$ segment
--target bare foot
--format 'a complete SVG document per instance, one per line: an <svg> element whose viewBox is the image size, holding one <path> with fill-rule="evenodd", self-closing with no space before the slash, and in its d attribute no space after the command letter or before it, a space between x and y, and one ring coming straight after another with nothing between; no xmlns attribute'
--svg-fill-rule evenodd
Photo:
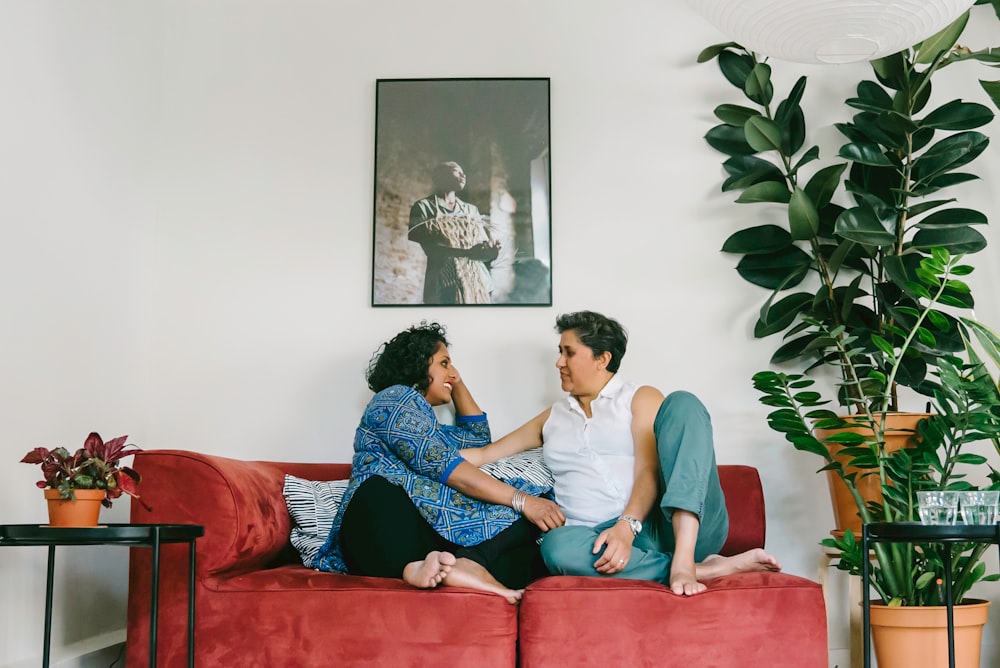
<svg viewBox="0 0 1000 668"><path fill-rule="evenodd" d="M717 554L711 555L698 564L691 564L676 559L672 562L669 583L671 590L678 595L694 595L707 591L707 586L699 581L742 572L769 571L781 571L780 565L774 557L758 547L730 557L724 557Z"/></svg>
<svg viewBox="0 0 1000 668"><path fill-rule="evenodd" d="M404 581L413 586L420 588L433 588L439 585L455 564L456 558L449 552L431 551L423 560L411 562L405 566L402 577Z"/></svg>
<svg viewBox="0 0 1000 668"><path fill-rule="evenodd" d="M495 593L501 595L511 604L518 604L523 594L523 590L513 590L504 586L491 575L486 568L474 561L464 558L458 558L444 580L446 586L462 587Z"/></svg>
<svg viewBox="0 0 1000 668"><path fill-rule="evenodd" d="M770 571L780 571L781 567L776 558L760 548L755 548L731 557L724 557L720 555L711 555L697 565L696 570L698 579L705 579L743 572Z"/></svg>
<svg viewBox="0 0 1000 668"><path fill-rule="evenodd" d="M669 581L669 585L674 594L681 595L693 595L701 593L707 590L707 586L697 580L697 568L695 564L689 562L685 563L676 559L671 563L671 569Z"/></svg>

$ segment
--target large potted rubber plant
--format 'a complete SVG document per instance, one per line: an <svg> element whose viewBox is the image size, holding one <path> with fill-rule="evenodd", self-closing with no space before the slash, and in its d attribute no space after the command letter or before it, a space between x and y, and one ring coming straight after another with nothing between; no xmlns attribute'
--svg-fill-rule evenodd
<svg viewBox="0 0 1000 668"><path fill-rule="evenodd" d="M777 101L768 61L732 42L704 49L699 61L717 60L724 77L742 93L742 103L718 105L714 113L721 122L705 135L709 145L725 154L723 191L737 192L739 204L765 204L763 215L784 213L741 229L727 239L722 250L742 256L736 269L743 278L768 290L755 327L755 337L783 335L771 363L795 367L795 372L762 371L753 378L764 403L774 407L768 423L798 449L819 455L830 478L843 488L857 522L916 520L915 493L919 489L971 487L967 474L997 483L997 475L984 456L967 451L968 443L1000 438L1000 395L991 365L1000 364L1000 336L969 315L975 299L963 277L972 272L972 255L987 246L976 227L987 223L985 213L956 204L948 189L977 177L967 170L990 142L978 129L994 118L985 104L957 99L939 102L931 84L935 76L963 61L999 62L995 49L972 50L958 44L970 18L969 12L940 33L906 51L872 62L872 78L860 81L844 108L851 115L836 126L845 139L834 161L822 161L818 146L806 146L807 129L802 105L808 78L800 76L785 97ZM985 574L981 548L957 545L953 573L945 573L932 545L878 546L872 583L890 606L926 606L941 603L936 583L949 576L959 599ZM862 562L854 527L825 543L841 551L840 568L858 573ZM892 424L902 396L914 396L928 413L916 415L904 429ZM971 91L999 103L1000 82L979 82ZM818 390L810 370L833 370L829 391ZM900 450L888 445L899 434L904 438ZM973 8L979 21L991 8ZM869 498L862 493L866 485L879 493Z"/></svg>

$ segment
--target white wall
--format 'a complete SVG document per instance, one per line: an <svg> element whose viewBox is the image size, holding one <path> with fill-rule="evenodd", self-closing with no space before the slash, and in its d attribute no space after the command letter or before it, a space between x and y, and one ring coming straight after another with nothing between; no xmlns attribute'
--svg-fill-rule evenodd
<svg viewBox="0 0 1000 668"><path fill-rule="evenodd" d="M328 0L93 2L20 1L0 7L0 81L8 94L0 107L0 198L3 316L2 390L7 437L0 449L9 463L36 445L74 444L94 428L111 437L126 432L142 447L194 449L239 458L348 461L356 419L369 397L361 374L378 343L421 318L438 319L448 326L456 362L499 434L518 425L556 397L554 315L587 307L619 317L632 333L623 374L667 390L686 387L702 396L713 413L720 462L753 464L761 470L768 507L768 546L791 573L816 578L820 541L833 523L817 459L794 451L768 430L748 377L765 366L775 342L753 342L750 333L763 293L742 281L718 249L730 233L767 214L719 193L721 158L703 142L715 104L739 101L714 64L694 64L700 48L725 39L681 3L640 0L630 3L513 0L499 5ZM554 306L550 308L370 308L374 93L377 77L551 76ZM57 643L65 644L124 625L125 553L81 547L58 584L95 579L90 596L58 595ZM0 667L37 658L41 633L44 550L0 550ZM813 68L774 63L785 90L800 72L811 75L805 103L814 138L829 156L838 138L829 124L848 118L838 106L865 67ZM0 481L27 494L4 499L0 522L41 522L44 512L31 487L37 473L26 466L0 467ZM962 188L963 203L996 212L1000 148L975 163L984 180ZM978 258L981 285L997 285L1000 238L992 230L993 245ZM979 317L1000 325L1000 295L980 289ZM955 95L981 100L970 67ZM75 623L62 620L62 608L100 610ZM835 649L847 646L839 621L831 639ZM1000 614L993 612L989 635L998 637Z"/></svg>

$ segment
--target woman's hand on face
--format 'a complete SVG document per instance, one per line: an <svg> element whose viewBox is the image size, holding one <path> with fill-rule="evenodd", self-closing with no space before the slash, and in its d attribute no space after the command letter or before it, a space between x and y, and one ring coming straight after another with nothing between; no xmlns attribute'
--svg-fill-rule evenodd
<svg viewBox="0 0 1000 668"><path fill-rule="evenodd" d="M631 556L631 550L634 539L631 529L625 522L619 521L601 533L595 541L592 553L597 555L604 548L603 552L594 565L595 570L603 574L612 574L620 572L627 566Z"/></svg>
<svg viewBox="0 0 1000 668"><path fill-rule="evenodd" d="M528 495L525 500L523 514L527 518L544 532L545 532L565 524L565 516L559 508L553 501L536 496Z"/></svg>

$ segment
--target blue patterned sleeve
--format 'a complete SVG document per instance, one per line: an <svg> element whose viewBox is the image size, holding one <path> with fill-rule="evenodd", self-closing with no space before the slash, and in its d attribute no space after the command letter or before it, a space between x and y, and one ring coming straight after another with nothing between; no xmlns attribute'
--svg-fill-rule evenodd
<svg viewBox="0 0 1000 668"><path fill-rule="evenodd" d="M394 389L404 390L385 397L386 401L371 407L382 415L373 416L373 425L381 434L383 443L406 467L418 474L442 482L446 481L454 469L464 460L458 452L460 446L443 432L432 408L419 394L411 389L395 386L378 394L388 394Z"/></svg>
<svg viewBox="0 0 1000 668"><path fill-rule="evenodd" d="M488 445L492 442L491 433L487 417L485 413L479 415L467 416L456 416L456 422L454 426L442 424L441 428L455 444L457 448L479 448Z"/></svg>

